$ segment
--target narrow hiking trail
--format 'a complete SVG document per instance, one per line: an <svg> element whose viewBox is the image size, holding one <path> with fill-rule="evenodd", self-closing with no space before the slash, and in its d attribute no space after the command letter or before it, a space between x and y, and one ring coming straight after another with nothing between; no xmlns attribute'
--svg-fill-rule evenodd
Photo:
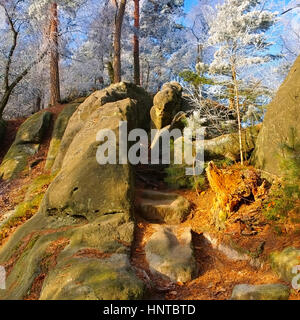
<svg viewBox="0 0 300 320"><path fill-rule="evenodd" d="M192 237L191 242L197 267L197 271L192 280L184 282L178 281L172 281L160 274L151 272L150 268L146 255L146 247L149 240L153 235L158 224L163 227L168 227L164 222L151 221L143 217L138 205L135 213L137 222L134 245L132 249L131 262L136 269L137 275L147 284L149 294L146 299L183 300L219 300L230 299L234 286L240 284L262 284L283 283L271 269L268 264L257 266L251 265L249 260L233 260L217 249L212 246L205 236L205 231L209 223L207 214L212 204L213 192L209 190L198 196L192 191L187 191L169 190L163 181L164 178L163 169L158 166L145 166L137 169L137 185L139 189L153 190L163 192L170 192L180 194L189 199L192 204L190 213L186 220L180 223L177 228L191 228ZM136 198L136 202L140 203L140 192L138 192ZM293 295L289 298L293 300Z"/></svg>

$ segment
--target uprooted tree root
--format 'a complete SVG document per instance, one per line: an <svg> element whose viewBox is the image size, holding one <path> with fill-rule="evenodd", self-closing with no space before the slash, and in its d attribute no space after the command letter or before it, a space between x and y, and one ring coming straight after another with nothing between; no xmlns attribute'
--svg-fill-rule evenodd
<svg viewBox="0 0 300 320"><path fill-rule="evenodd" d="M215 226L220 229L224 228L226 220L235 212L239 209L242 204L257 202L260 206L267 193L268 188L266 180L262 180L256 170L252 167L246 167L238 165L223 169L219 169L213 162L210 162L206 170L211 189L215 192L215 197L212 210Z"/></svg>

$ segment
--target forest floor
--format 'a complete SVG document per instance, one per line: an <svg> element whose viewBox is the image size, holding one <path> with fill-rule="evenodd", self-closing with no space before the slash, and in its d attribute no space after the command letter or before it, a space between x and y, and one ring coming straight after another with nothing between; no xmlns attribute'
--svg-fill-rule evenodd
<svg viewBox="0 0 300 320"><path fill-rule="evenodd" d="M265 284L280 283L291 286L280 279L272 270L268 262L268 256L272 251L281 250L289 246L300 247L300 241L299 230L291 232L286 230L279 235L272 222L266 221L256 234L248 235L242 235L242 229L235 227L218 231L212 223L211 210L215 194L210 188L199 195L193 190L168 190L161 177L155 181L152 172L151 184L154 190L176 192L188 199L192 204L192 210L187 220L179 226L192 228L192 242L199 273L195 279L187 283L174 283L150 271L146 258L144 247L147 241L154 231L151 223L145 220L136 212L137 225L131 261L137 269L137 275L147 283L153 283L149 288L149 299L182 300L222 300L229 299L234 286L240 284ZM256 253L263 242L263 251L258 253L259 265L252 265L249 260L232 260L213 246L205 237L206 232L219 242L226 245L240 253ZM237 217L248 211L252 212L257 209L256 215L262 215L255 203L242 205L235 214ZM137 184L139 188L147 188L146 179L138 179ZM291 300L300 300L300 293L292 289Z"/></svg>
<svg viewBox="0 0 300 320"><path fill-rule="evenodd" d="M0 179L0 222L1 220L1 216L7 212L14 209L19 203L23 202L27 188L35 178L45 173L44 168L51 139L53 124L56 118L64 106L60 104L47 109L44 109L53 113L53 121L51 121L51 126L47 132L47 134L44 138L37 153L29 158L29 170L25 170L16 178L10 181L4 181ZM23 118L7 121L7 127L4 140L0 144L0 163L1 163L5 155L14 141L18 130L21 125L26 119ZM16 230L16 227L12 227L9 231L5 240L0 243L0 245L3 245L11 234Z"/></svg>

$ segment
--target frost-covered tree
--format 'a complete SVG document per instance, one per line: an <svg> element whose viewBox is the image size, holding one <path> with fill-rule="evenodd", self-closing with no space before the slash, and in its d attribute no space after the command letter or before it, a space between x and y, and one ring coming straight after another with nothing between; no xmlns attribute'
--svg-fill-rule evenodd
<svg viewBox="0 0 300 320"><path fill-rule="evenodd" d="M20 1L16 0L12 1L0 0L0 9L4 15L5 21L2 27L0 34L1 49L0 54L0 76L2 83L0 94L0 119L2 118L5 109L15 89L34 68L38 64L43 60L47 53L49 46L42 46L39 40L40 36L38 28L34 21L31 20L28 13L29 1Z"/></svg>
<svg viewBox="0 0 300 320"><path fill-rule="evenodd" d="M225 0L224 5L219 5L217 15L214 22L211 27L209 40L210 44L216 47L216 51L214 55L214 59L210 66L211 73L221 73L225 76L228 76L233 88L233 92L238 124L239 132L240 156L242 165L244 160L242 146L241 119L240 109L241 105L239 87L239 82L245 74L245 68L260 65L270 61L273 57L269 49L272 44L268 39L267 32L276 22L277 13L272 12L264 9L265 1L255 0Z"/></svg>

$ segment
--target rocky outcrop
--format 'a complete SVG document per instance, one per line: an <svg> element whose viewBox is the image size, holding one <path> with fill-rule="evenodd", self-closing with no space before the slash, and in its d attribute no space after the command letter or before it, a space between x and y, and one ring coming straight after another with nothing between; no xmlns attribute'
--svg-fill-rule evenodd
<svg viewBox="0 0 300 320"><path fill-rule="evenodd" d="M232 133L230 134L223 135L216 138L204 141L205 161L220 159L229 159L233 161L240 161L240 156L239 137L238 133ZM261 126L257 124L257 126L247 128L242 131L242 142L244 157L247 158L251 155L251 153L254 149L256 144L256 140L258 136Z"/></svg>
<svg viewBox="0 0 300 320"><path fill-rule="evenodd" d="M288 300L290 293L290 288L282 284L275 284L255 285L241 284L235 286L232 293L231 300Z"/></svg>
<svg viewBox="0 0 300 320"><path fill-rule="evenodd" d="M133 171L130 165L109 164L101 165L97 162L96 156L97 150L102 143L96 140L97 133L102 129L110 129L115 133L117 140L117 146L119 141L119 122L128 120L128 130L138 127L140 127L141 123L136 116L141 108L146 108L142 103L129 98L112 103L109 103L95 110L74 138L65 155L61 170L49 188L45 196L41 209L45 213L51 215L81 215L87 218L118 212L127 212L131 211Z"/></svg>
<svg viewBox="0 0 300 320"><path fill-rule="evenodd" d="M273 270L284 280L288 282L290 282L295 278L298 273L298 267L300 264L300 249L295 248L291 247L289 247L280 252L273 252L270 256L271 265Z"/></svg>
<svg viewBox="0 0 300 320"><path fill-rule="evenodd" d="M286 156L282 145L286 144L290 146L295 146L300 143L300 56L299 56L290 71L287 77L279 89L274 99L268 107L263 123L261 131L258 137L256 147L251 160L254 165L259 168L272 174L278 175L282 175L283 171L280 165L281 160Z"/></svg>
<svg viewBox="0 0 300 320"><path fill-rule="evenodd" d="M35 114L26 120L20 127L18 131L14 142L5 157L0 167L0 177L5 180L13 178L19 173L23 171L27 167L28 158L36 153L47 129L49 127L52 114L49 112L40 112Z"/></svg>
<svg viewBox="0 0 300 320"><path fill-rule="evenodd" d="M53 165L59 150L60 144L69 121L69 120L79 105L79 103L72 103L67 105L66 105L62 111L60 113L55 121L54 127L53 129L52 136L49 148L46 162L45 166L45 170L49 170L51 169Z"/></svg>
<svg viewBox="0 0 300 320"><path fill-rule="evenodd" d="M0 292L0 299L142 299L145 290L144 283L138 279L129 261L135 226L132 215L134 199L133 172L131 165L100 165L96 159L97 150L102 143L95 138L100 129L109 129L118 134L120 121L128 121L128 130L150 123L149 112L152 103L144 103L150 99L147 93L143 95L141 89L132 85L121 83L110 87L104 93L97 92L89 98L90 104L84 102L75 112L69 122L63 138L64 144L59 152L64 153L61 169L48 189L38 213L15 232L0 252L0 265L5 265L7 272L7 289ZM127 88L131 93L136 99L124 98ZM105 103L105 99L119 99L118 101Z"/></svg>
<svg viewBox="0 0 300 320"><path fill-rule="evenodd" d="M149 264L150 270L158 273L169 278L174 282L183 282L191 281L196 276L197 268L193 253L191 229L174 226L162 225L154 225L155 231L151 237L148 240L145 246L146 258Z"/></svg>
<svg viewBox="0 0 300 320"><path fill-rule="evenodd" d="M160 192L149 190L144 190L139 194L139 198L137 202L137 207L142 217L149 221L163 222L169 224L178 224L184 221L190 212L191 206L188 200L183 197L178 195L174 193L170 193Z"/></svg>
<svg viewBox="0 0 300 320"><path fill-rule="evenodd" d="M170 82L172 83L167 83L163 85L162 90L157 93L153 100L154 105L150 111L151 121L151 127L155 129L161 129L171 124L172 121L177 113L181 111L182 101L182 88L179 83L175 82Z"/></svg>
<svg viewBox="0 0 300 320"><path fill-rule="evenodd" d="M63 164L64 158L69 147L77 133L82 129L86 122L93 112L108 103L112 103L118 101L129 98L138 102L139 107L136 111L135 118L139 120L142 128L149 128L149 111L152 104L152 99L148 93L142 88L126 82L122 82L110 86L102 90L95 92L90 96L80 105L72 116L69 122L62 140L60 146L58 154L52 168L54 172L59 170Z"/></svg>

